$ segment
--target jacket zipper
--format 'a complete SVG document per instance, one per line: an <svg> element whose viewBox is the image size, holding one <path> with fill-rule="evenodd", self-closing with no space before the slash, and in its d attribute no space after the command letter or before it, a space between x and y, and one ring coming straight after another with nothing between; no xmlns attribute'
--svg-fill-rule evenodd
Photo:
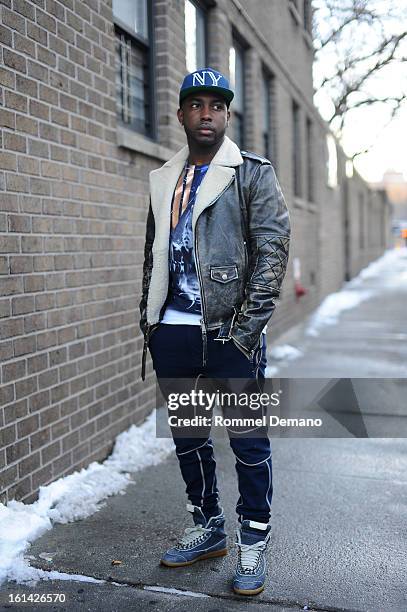
<svg viewBox="0 0 407 612"><path fill-rule="evenodd" d="M199 286L200 290L202 311L201 326L202 340L203 346L202 363L203 367L206 366L207 360L207 337L206 314L206 308L203 287L201 272L200 268L198 248L197 233L197 221L195 225L194 240L194 244L196 264L196 269L198 274ZM207 205L206 209L207 208L215 203L224 193L229 187L235 179L235 175L234 174L228 183L219 195Z"/></svg>
<svg viewBox="0 0 407 612"><path fill-rule="evenodd" d="M202 361L202 365L205 366L207 361L207 334L205 316L205 309L206 311L205 302L202 281L197 243L197 225L195 228L194 244L196 265L196 269L198 274L199 286L201 298L202 317L200 321L201 327L202 340L203 348Z"/></svg>
<svg viewBox="0 0 407 612"><path fill-rule="evenodd" d="M245 239L243 242L244 247L245 263L245 269L247 269L248 263L248 256L247 243Z"/></svg>
<svg viewBox="0 0 407 612"><path fill-rule="evenodd" d="M146 360L148 345L150 338L152 332L158 327L159 323L155 323L157 324L147 324L147 328L146 333L144 337L142 360L141 377L143 382L145 379L145 372Z"/></svg>

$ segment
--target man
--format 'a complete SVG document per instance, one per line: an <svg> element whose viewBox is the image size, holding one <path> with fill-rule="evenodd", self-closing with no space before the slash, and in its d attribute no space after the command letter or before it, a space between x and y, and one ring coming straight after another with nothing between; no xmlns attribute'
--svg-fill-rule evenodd
<svg viewBox="0 0 407 612"><path fill-rule="evenodd" d="M255 379L259 374L264 377L265 357L265 336L262 332L273 312L287 265L290 228L288 211L273 169L269 161L254 154L242 151L225 134L230 118L229 106L234 96L226 77L208 67L186 76L180 89L178 119L185 131L188 144L160 168L150 173L151 200L147 223L140 325L145 337L142 372L143 381L147 346L151 353L158 380L199 377ZM235 455L240 497L236 507L240 528L237 532L238 561L233 586L235 592L247 595L257 594L264 589L266 570L265 550L270 537L270 509L272 493L272 472L270 443L267 435L259 438L231 437L230 443ZM195 526L186 530L176 546L166 552L160 563L170 567L180 567L204 559L226 554L225 518L219 503L213 446L210 438L174 438L177 453Z"/></svg>

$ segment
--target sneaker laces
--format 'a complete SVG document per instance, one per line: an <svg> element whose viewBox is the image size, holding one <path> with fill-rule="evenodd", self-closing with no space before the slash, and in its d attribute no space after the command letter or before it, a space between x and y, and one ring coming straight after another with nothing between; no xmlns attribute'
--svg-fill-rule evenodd
<svg viewBox="0 0 407 612"><path fill-rule="evenodd" d="M264 539L252 544L245 544L241 542L241 535L239 529L237 532L237 540L236 545L238 548L238 562L243 574L253 574L257 568L260 558L262 552L266 549L269 536Z"/></svg>
<svg viewBox="0 0 407 612"><path fill-rule="evenodd" d="M205 539L207 533L211 533L213 530L213 528L205 528L201 525L198 524L193 527L186 528L184 534L180 539L177 544L177 548L191 548Z"/></svg>

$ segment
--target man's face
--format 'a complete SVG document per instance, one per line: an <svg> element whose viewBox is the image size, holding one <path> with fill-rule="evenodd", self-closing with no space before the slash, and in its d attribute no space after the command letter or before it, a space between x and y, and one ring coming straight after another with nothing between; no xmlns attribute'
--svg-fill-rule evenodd
<svg viewBox="0 0 407 612"><path fill-rule="evenodd" d="M196 94L192 94L183 100L181 108L177 112L178 118L180 122L184 127L187 138L202 146L211 146L223 139L230 115L225 99L217 95L206 92L197 92Z"/></svg>

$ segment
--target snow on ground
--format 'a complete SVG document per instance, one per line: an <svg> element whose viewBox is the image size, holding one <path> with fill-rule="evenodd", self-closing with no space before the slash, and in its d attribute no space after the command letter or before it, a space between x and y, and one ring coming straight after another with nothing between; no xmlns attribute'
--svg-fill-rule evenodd
<svg viewBox="0 0 407 612"><path fill-rule="evenodd" d="M89 577L36 569L29 565L29 558L24 558L24 553L31 543L56 523L66 523L85 518L101 508L103 500L112 495L124 492L125 488L133 481L129 472L135 472L149 465L155 465L164 459L174 447L171 439L158 439L155 434L155 411L140 427L133 426L118 436L112 455L101 464L93 462L88 467L40 488L39 499L31 505L12 500L7 506L0 504L0 584L7 579L19 582L30 582L42 579L82 580L94 582L102 582ZM407 248L388 251L380 258L365 268L340 291L328 296L311 317L306 333L310 335L317 335L324 326L336 323L340 314L349 308L353 308L382 289L383 283L376 289L370 288L368 280L380 276L386 286L407 286ZM281 345L273 348L270 356L282 362L298 358L303 353L291 345ZM267 368L267 376L274 376L279 369L273 365Z"/></svg>
<svg viewBox="0 0 407 612"><path fill-rule="evenodd" d="M159 586L143 586L144 590L159 592L178 595L185 596L200 598L210 598L210 595L205 594L197 592L194 592L186 590L185 591L174 588L163 587Z"/></svg>
<svg viewBox="0 0 407 612"><path fill-rule="evenodd" d="M371 263L350 281L344 284L341 290L327 296L311 316L304 335L312 337L318 336L320 332L325 326L336 324L342 312L354 308L364 301L382 291L384 286L389 288L403 286L407 288L407 248L389 249L381 257ZM289 361L302 356L302 351L290 345L276 345L269 353L270 358L283 362L277 365L267 366L266 375L270 377L278 374L279 366L285 365ZM369 285L369 279L381 278L380 284L373 288Z"/></svg>
<svg viewBox="0 0 407 612"><path fill-rule="evenodd" d="M309 336L318 336L320 329L327 325L332 325L338 322L339 316L343 311L354 308L364 301L383 291L383 287L399 287L404 284L407 288L407 248L388 250L379 258L360 271L356 277L343 285L341 290L326 297L311 317L309 324L305 332ZM372 289L369 285L368 280L379 277L381 282Z"/></svg>
<svg viewBox="0 0 407 612"><path fill-rule="evenodd" d="M271 378L277 375L279 368L275 366L268 366L266 367L265 376L267 378Z"/></svg>
<svg viewBox="0 0 407 612"><path fill-rule="evenodd" d="M280 366L284 365L288 362L296 359L302 356L303 352L293 346L289 344L283 344L281 345L277 345L268 352L268 356L275 361L279 362L278 365L267 365L265 373L266 378L272 378L277 375L279 370Z"/></svg>
<svg viewBox="0 0 407 612"><path fill-rule="evenodd" d="M94 582L102 582L89 577L65 574L53 571L46 571L31 567L28 558L24 558L24 552L32 542L52 527L53 523L66 523L85 518L100 509L104 500L108 497L119 493L124 494L125 487L134 482L129 472L135 472L149 465L156 465L166 457L174 447L172 439L160 439L156 437L155 426L156 414L154 410L141 426L132 426L117 437L112 455L101 464L94 462L85 468L40 488L38 501L28 505L18 501L11 501L7 505L0 504L0 584L8 579L23 582L44 579L84 580Z"/></svg>
<svg viewBox="0 0 407 612"><path fill-rule="evenodd" d="M407 270L405 258L407 257L407 248L389 249L379 258L371 263L358 274L355 278L350 280L347 284L348 287L357 287L365 280L381 276L384 281L395 281L398 283L407 283Z"/></svg>
<svg viewBox="0 0 407 612"><path fill-rule="evenodd" d="M318 336L321 328L329 325L337 324L340 315L343 311L354 308L364 301L370 298L374 295L374 291L350 290L342 289L341 291L328 295L323 301L312 316L304 334L308 336Z"/></svg>
<svg viewBox="0 0 407 612"><path fill-rule="evenodd" d="M287 361L291 360L296 359L301 356L302 356L302 352L298 349L288 344L278 345L272 348L269 354L272 358L278 361L283 360Z"/></svg>

